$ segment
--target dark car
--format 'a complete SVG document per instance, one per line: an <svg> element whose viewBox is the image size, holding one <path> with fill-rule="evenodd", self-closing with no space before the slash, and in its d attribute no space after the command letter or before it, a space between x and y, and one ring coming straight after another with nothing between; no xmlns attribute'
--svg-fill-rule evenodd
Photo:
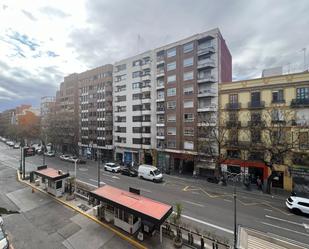
<svg viewBox="0 0 309 249"><path fill-rule="evenodd" d="M138 171L136 169L132 168L125 167L121 169L121 174L130 176L134 177L138 175Z"/></svg>

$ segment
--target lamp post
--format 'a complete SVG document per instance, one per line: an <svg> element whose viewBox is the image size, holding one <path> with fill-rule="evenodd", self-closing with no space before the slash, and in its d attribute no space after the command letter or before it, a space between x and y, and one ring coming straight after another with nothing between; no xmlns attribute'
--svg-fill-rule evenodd
<svg viewBox="0 0 309 249"><path fill-rule="evenodd" d="M74 161L75 173L74 188L74 195L76 199L76 187L77 183L76 185L77 177L77 160L79 159L75 159Z"/></svg>

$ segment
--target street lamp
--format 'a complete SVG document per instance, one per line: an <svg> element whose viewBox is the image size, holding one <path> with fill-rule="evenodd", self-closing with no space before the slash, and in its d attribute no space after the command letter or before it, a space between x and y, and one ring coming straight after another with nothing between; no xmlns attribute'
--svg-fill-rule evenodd
<svg viewBox="0 0 309 249"><path fill-rule="evenodd" d="M78 159L75 159L74 161L75 173L74 188L74 195L76 199L76 188L77 174L77 163Z"/></svg>

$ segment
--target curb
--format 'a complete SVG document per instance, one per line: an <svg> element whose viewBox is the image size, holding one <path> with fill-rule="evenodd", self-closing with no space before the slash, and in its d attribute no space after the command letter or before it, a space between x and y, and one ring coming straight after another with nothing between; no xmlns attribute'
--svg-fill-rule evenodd
<svg viewBox="0 0 309 249"><path fill-rule="evenodd" d="M127 241L132 245L139 249L147 249L147 247L143 245L134 239L129 237L124 234L120 232L114 228L102 222L91 215L88 214L82 211L78 208L62 200L57 198L38 188L25 181L20 179L20 174L18 170L17 171L17 177L18 181L25 184L29 186L33 189L33 188L46 195L47 195L58 202L68 207L81 214L102 226L105 228L109 229L111 231L121 238Z"/></svg>

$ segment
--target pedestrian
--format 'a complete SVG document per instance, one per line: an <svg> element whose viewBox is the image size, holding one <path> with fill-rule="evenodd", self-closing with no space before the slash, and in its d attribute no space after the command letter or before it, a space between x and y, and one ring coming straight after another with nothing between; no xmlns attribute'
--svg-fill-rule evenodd
<svg viewBox="0 0 309 249"><path fill-rule="evenodd" d="M196 178L196 170L193 170L193 178Z"/></svg>
<svg viewBox="0 0 309 249"><path fill-rule="evenodd" d="M257 180L257 184L258 190L261 190L262 189L262 185L260 177L258 177Z"/></svg>

